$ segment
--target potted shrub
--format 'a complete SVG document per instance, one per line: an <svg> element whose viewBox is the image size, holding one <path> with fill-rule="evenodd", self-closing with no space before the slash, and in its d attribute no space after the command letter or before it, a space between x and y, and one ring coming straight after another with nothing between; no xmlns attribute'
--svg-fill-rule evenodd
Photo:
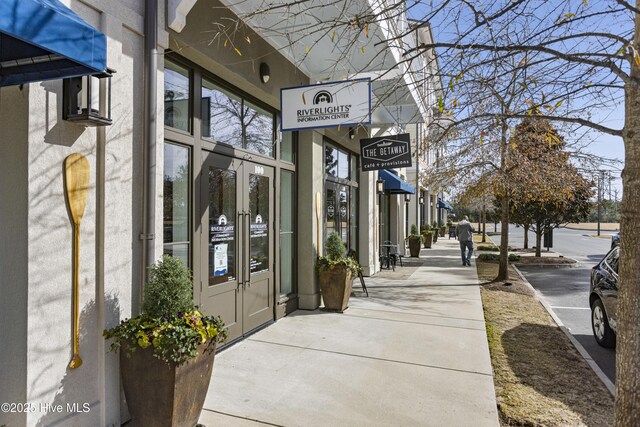
<svg viewBox="0 0 640 427"><path fill-rule="evenodd" d="M327 255L318 258L317 267L320 288L324 304L325 310L332 311L343 312L348 306L349 299L351 292L353 279L360 271L360 266L353 258L345 256L345 246L337 232L333 232L327 237L326 248Z"/></svg>
<svg viewBox="0 0 640 427"><path fill-rule="evenodd" d="M424 247L425 248L430 248L432 247L433 235L430 231L426 230L427 231L423 231L422 236Z"/></svg>
<svg viewBox="0 0 640 427"><path fill-rule="evenodd" d="M421 242L421 237L418 233L418 229L416 225L412 223L410 230L410 234L407 238L409 242L410 257L419 257Z"/></svg>
<svg viewBox="0 0 640 427"><path fill-rule="evenodd" d="M134 426L179 426L192 427L196 425L205 400L212 372L216 344L224 341L227 335L221 317L203 316L193 304L192 278L189 271L180 259L165 254L162 260L149 269L149 279L144 289L142 314L133 318L123 320L119 325L104 331L104 336L112 341L110 349L114 351L120 350L120 368L125 397Z"/></svg>
<svg viewBox="0 0 640 427"><path fill-rule="evenodd" d="M434 245L437 242L438 238L438 233L437 229L434 229L432 232L432 239Z"/></svg>

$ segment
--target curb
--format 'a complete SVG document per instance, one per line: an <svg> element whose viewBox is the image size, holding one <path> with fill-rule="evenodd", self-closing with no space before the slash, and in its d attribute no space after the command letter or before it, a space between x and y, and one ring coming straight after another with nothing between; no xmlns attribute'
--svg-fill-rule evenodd
<svg viewBox="0 0 640 427"><path fill-rule="evenodd" d="M531 267L534 268L538 268L542 269L547 268L578 268L580 265L580 263L576 261L575 263L563 264L520 264L517 262L514 263L512 262L508 264L515 266L518 264L523 267L527 268Z"/></svg>
<svg viewBox="0 0 640 427"><path fill-rule="evenodd" d="M613 397L615 398L615 386L611 380L607 377L601 369L584 348L573 336L569 330L558 317L553 310L544 300L541 294L531 285L518 268L516 265L511 264L524 283L525 283L534 294L536 298L553 319L558 326L564 333L585 361L603 383Z"/></svg>

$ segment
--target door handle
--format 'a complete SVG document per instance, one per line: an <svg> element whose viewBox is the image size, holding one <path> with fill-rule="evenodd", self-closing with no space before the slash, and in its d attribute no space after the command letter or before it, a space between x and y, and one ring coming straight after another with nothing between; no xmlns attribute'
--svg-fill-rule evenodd
<svg viewBox="0 0 640 427"><path fill-rule="evenodd" d="M245 243L246 247L245 252L246 257L245 260L245 285L250 288L251 284L251 228L250 230L251 224L251 212L249 209L246 214L246 232Z"/></svg>
<svg viewBox="0 0 640 427"><path fill-rule="evenodd" d="M236 237L238 237L241 242L244 242L244 235L245 231L243 226L244 222L243 223L244 217L248 214L243 210L238 212L238 224L241 231L240 235ZM245 290L245 273L244 269L239 269L238 272L241 276L239 278L236 290L239 294L241 286Z"/></svg>

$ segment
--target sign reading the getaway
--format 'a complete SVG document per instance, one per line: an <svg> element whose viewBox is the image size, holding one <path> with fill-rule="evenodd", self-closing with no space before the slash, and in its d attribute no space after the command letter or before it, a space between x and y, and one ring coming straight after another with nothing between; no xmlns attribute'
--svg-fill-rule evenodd
<svg viewBox="0 0 640 427"><path fill-rule="evenodd" d="M412 166L412 162L410 142L410 134L400 134L400 135L363 139L360 141L361 151L361 163L363 171L372 171L374 170Z"/></svg>
<svg viewBox="0 0 640 427"><path fill-rule="evenodd" d="M346 81L320 84L315 85L281 89L281 130L286 131L317 128L354 125L371 123L371 94L370 79L359 79Z"/></svg>

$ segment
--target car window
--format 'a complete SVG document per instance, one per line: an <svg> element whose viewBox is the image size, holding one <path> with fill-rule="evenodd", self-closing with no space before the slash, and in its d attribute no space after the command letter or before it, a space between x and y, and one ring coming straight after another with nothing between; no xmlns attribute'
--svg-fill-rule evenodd
<svg viewBox="0 0 640 427"><path fill-rule="evenodd" d="M606 256L604 261L611 270L617 274L618 274L619 254L619 249L617 246L614 250L610 251L610 253Z"/></svg>

